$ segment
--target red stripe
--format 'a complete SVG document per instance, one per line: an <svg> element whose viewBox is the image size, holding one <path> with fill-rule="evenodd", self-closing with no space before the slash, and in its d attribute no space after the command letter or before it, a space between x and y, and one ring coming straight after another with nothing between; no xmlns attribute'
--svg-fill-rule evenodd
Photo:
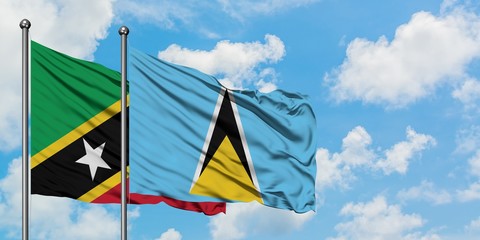
<svg viewBox="0 0 480 240"><path fill-rule="evenodd" d="M160 196L141 194L135 193L131 193L127 199L128 204L157 204L161 202L164 202L170 206L181 209L185 210L198 212L202 212L206 215L214 215L220 213L226 213L226 203L222 202L189 202L178 200L172 198ZM112 188L99 197L92 201L92 203L120 203L121 193L121 184L119 184ZM128 181L127 183L127 189L128 187Z"/></svg>

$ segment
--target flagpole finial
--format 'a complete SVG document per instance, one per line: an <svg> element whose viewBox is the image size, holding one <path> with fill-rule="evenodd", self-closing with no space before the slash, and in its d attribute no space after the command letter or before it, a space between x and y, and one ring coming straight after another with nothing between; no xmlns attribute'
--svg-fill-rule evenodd
<svg viewBox="0 0 480 240"><path fill-rule="evenodd" d="M31 26L31 24L29 20L28 19L25 19L21 20L21 21L19 25L21 29L27 28L28 30Z"/></svg>
<svg viewBox="0 0 480 240"><path fill-rule="evenodd" d="M119 31L118 31L120 35L128 35L129 31L128 27L124 26L123 26L121 27L120 27Z"/></svg>

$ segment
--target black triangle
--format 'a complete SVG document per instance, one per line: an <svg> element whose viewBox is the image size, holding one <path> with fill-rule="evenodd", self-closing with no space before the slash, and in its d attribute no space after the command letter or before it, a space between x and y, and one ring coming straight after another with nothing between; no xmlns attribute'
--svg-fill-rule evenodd
<svg viewBox="0 0 480 240"><path fill-rule="evenodd" d="M226 89L224 96L217 118L206 154L200 174L201 175L209 163L215 153L226 136L229 138L238 156L250 179L253 182L245 152L244 147L242 143L240 134L239 129L237 125L235 115L232 107L232 103L230 93Z"/></svg>

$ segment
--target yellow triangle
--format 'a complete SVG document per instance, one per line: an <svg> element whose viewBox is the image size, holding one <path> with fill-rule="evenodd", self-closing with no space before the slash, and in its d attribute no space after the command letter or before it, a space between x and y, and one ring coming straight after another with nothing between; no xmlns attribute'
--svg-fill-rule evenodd
<svg viewBox="0 0 480 240"><path fill-rule="evenodd" d="M227 135L225 137L210 161L190 191L190 193L200 195L230 200L242 201L243 202L257 201L263 204L263 201L258 191L252 182L240 159L234 149L233 146Z"/></svg>

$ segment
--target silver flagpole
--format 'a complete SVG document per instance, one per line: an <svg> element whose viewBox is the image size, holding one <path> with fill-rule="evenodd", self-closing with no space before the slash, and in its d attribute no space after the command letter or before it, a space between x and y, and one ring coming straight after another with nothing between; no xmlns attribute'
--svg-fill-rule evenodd
<svg viewBox="0 0 480 240"><path fill-rule="evenodd" d="M127 67L127 37L129 30L126 26L122 26L119 30L119 33L121 37L121 98L121 240L127 240L127 186L126 182L127 180L126 161L127 153L126 149L127 131L127 121L126 117L127 111L127 96L126 92L127 86L126 87Z"/></svg>
<svg viewBox="0 0 480 240"><path fill-rule="evenodd" d="M28 240L29 236L29 180L30 165L29 162L29 136L28 132L29 130L28 126L29 124L28 120L29 106L29 29L31 25L30 21L24 18L19 25L22 30L22 240Z"/></svg>

